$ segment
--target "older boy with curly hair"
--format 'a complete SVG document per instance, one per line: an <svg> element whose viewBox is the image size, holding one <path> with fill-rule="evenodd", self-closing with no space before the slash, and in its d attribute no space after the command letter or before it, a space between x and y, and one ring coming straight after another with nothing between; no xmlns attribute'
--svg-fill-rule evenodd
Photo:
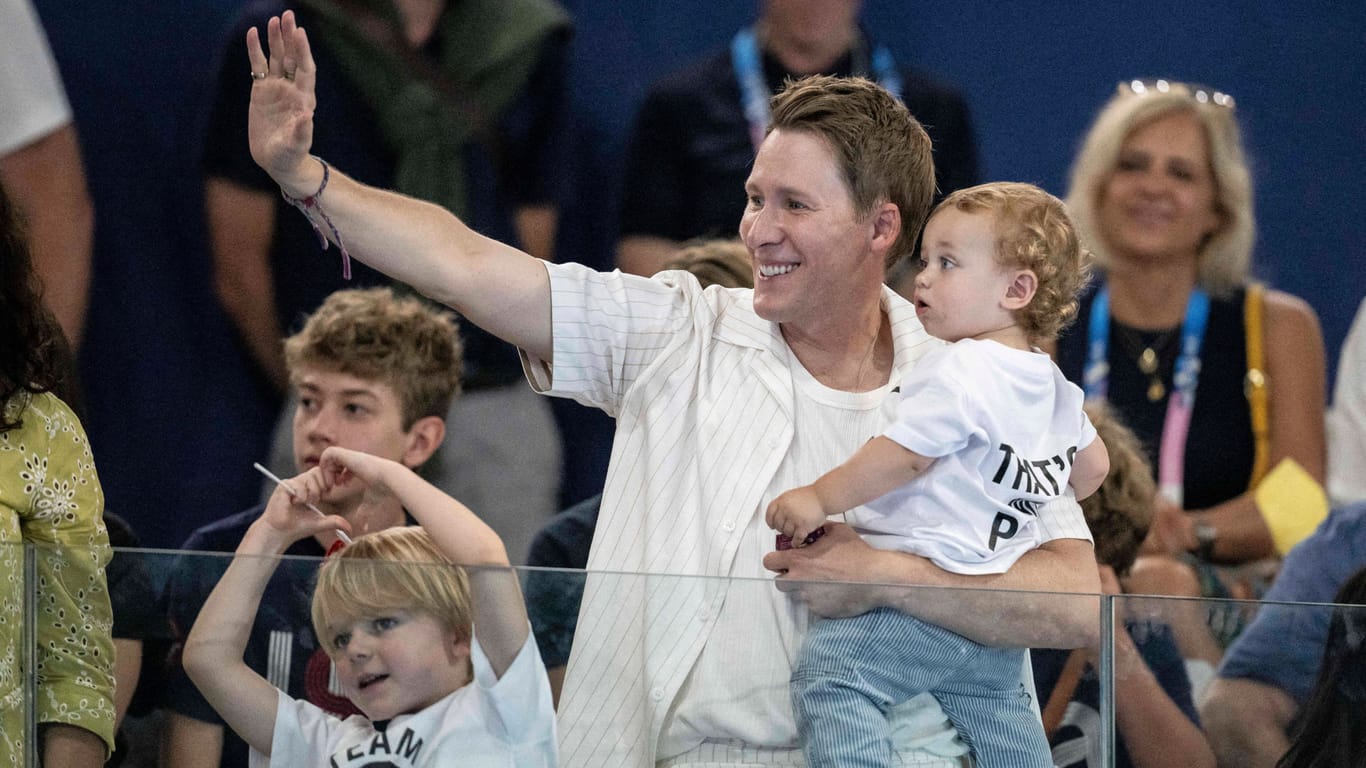
<svg viewBox="0 0 1366 768"><path fill-rule="evenodd" d="M766 510L769 525L801 546L832 515L842 515L872 546L920 554L947 571L969 574L1002 573L1042 539L1036 510L1071 487L1079 499L1094 493L1109 470L1105 448L1082 409L1083 395L1036 346L1053 338L1076 311L1076 295L1088 277L1088 263L1062 202L1030 184L998 183L957 191L937 206L926 224L913 302L928 333L951 344L928 353L902 383L898 420L844 463L810 484L783 493ZM972 748L977 766L1051 767L1047 742L1019 677L1025 651L982 646L947 630L890 609L878 609L854 618L824 620L812 626L793 674L792 697L807 763L814 766L885 766L888 707L929 690Z"/></svg>
<svg viewBox="0 0 1366 768"><path fill-rule="evenodd" d="M334 292L309 318L300 332L284 341L286 363L299 399L293 422L293 456L298 473L317 466L326 448L336 446L375 455L416 470L431 457L446 435L444 416L461 386L461 347L454 318L412 297L401 298L386 288ZM285 693L342 714L354 710L330 685L330 662L309 625L312 565L309 560L283 563L271 581L245 649L245 663ZM185 675L177 648L173 653L162 704L168 711L162 746L168 768L234 768L247 765L247 745L233 733ZM178 639L182 641L225 567L205 557L187 556L177 563L168 587L169 612ZM316 506L347 521L355 531L375 531L407 523L404 508L391 497L383 504L362 504L362 494L353 486L332 489ZM181 548L192 551L232 552L266 507L260 505L197 529ZM319 558L335 540L329 531L293 542L283 554Z"/></svg>

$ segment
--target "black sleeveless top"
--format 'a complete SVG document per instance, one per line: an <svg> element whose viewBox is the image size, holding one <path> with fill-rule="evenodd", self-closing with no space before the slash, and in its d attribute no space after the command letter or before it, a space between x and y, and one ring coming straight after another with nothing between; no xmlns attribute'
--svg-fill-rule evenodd
<svg viewBox="0 0 1366 768"><path fill-rule="evenodd" d="M1201 368L1184 460L1184 507L1189 510L1204 509L1234 498L1248 489L1253 466L1255 446L1251 426L1250 406L1243 389L1247 366L1244 308L1245 290L1241 288L1225 299L1212 298L1206 332L1201 349ZM1148 377L1139 370L1136 359L1121 337L1127 330L1112 318L1107 348L1110 376L1108 396L1111 407L1142 441L1156 476L1158 454L1176 354L1179 350L1179 328L1174 342L1166 345L1166 354L1161 356L1160 374L1167 393L1156 403L1147 399ZM1076 320L1057 339L1057 361L1066 378L1084 388L1082 375L1086 360L1091 306L1097 286L1093 286L1082 299Z"/></svg>

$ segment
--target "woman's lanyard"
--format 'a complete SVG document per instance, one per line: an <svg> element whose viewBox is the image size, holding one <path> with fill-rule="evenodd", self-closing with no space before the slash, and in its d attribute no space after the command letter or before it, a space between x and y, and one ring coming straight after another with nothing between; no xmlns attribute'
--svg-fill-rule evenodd
<svg viewBox="0 0 1366 768"><path fill-rule="evenodd" d="M760 53L755 34L752 28L745 28L738 32L731 43L731 55L734 71L741 88L743 109L749 126L751 139L756 153L763 140L770 120L769 101L771 96L763 74ZM872 51L871 68L878 83L899 101L902 94L902 84L890 52L884 45L876 45ZM856 70L855 74L865 74Z"/></svg>
<svg viewBox="0 0 1366 768"><path fill-rule="evenodd" d="M1189 299L1181 331L1181 346L1173 377L1174 388L1169 397L1160 443L1158 476L1159 493L1181 508L1183 502L1184 456L1201 366L1200 351L1208 319L1210 299L1199 287L1193 289ZM1108 307L1108 288L1102 287L1096 294L1090 313L1088 339L1088 361L1083 375L1085 394L1088 401L1105 400L1107 396L1110 370L1108 352L1110 313Z"/></svg>

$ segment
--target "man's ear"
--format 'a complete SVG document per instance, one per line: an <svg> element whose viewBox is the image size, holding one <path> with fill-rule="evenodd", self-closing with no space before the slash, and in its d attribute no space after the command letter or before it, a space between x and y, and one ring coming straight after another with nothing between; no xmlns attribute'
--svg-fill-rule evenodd
<svg viewBox="0 0 1366 768"><path fill-rule="evenodd" d="M1015 271L1007 288L1006 294L1002 302L1002 308L1013 312L1029 305L1038 290L1038 278L1032 270L1026 269L1020 269Z"/></svg>
<svg viewBox="0 0 1366 768"><path fill-rule="evenodd" d="M407 444L401 462L410 469L415 469L425 463L443 442L447 428L443 418L436 416L428 416L417 419L407 432Z"/></svg>
<svg viewBox="0 0 1366 768"><path fill-rule="evenodd" d="M901 232L902 223L900 211L896 204L889 202L885 202L874 209L871 220L872 228L872 236L871 245L873 250L885 264L888 250L894 247Z"/></svg>

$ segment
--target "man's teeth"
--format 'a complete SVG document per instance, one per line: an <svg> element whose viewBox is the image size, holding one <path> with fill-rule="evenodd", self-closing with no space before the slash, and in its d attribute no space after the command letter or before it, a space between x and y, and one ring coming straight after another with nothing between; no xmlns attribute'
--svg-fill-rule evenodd
<svg viewBox="0 0 1366 768"><path fill-rule="evenodd" d="M760 265L760 272L763 277L772 277L789 273L797 268L798 264L782 264L780 265Z"/></svg>

